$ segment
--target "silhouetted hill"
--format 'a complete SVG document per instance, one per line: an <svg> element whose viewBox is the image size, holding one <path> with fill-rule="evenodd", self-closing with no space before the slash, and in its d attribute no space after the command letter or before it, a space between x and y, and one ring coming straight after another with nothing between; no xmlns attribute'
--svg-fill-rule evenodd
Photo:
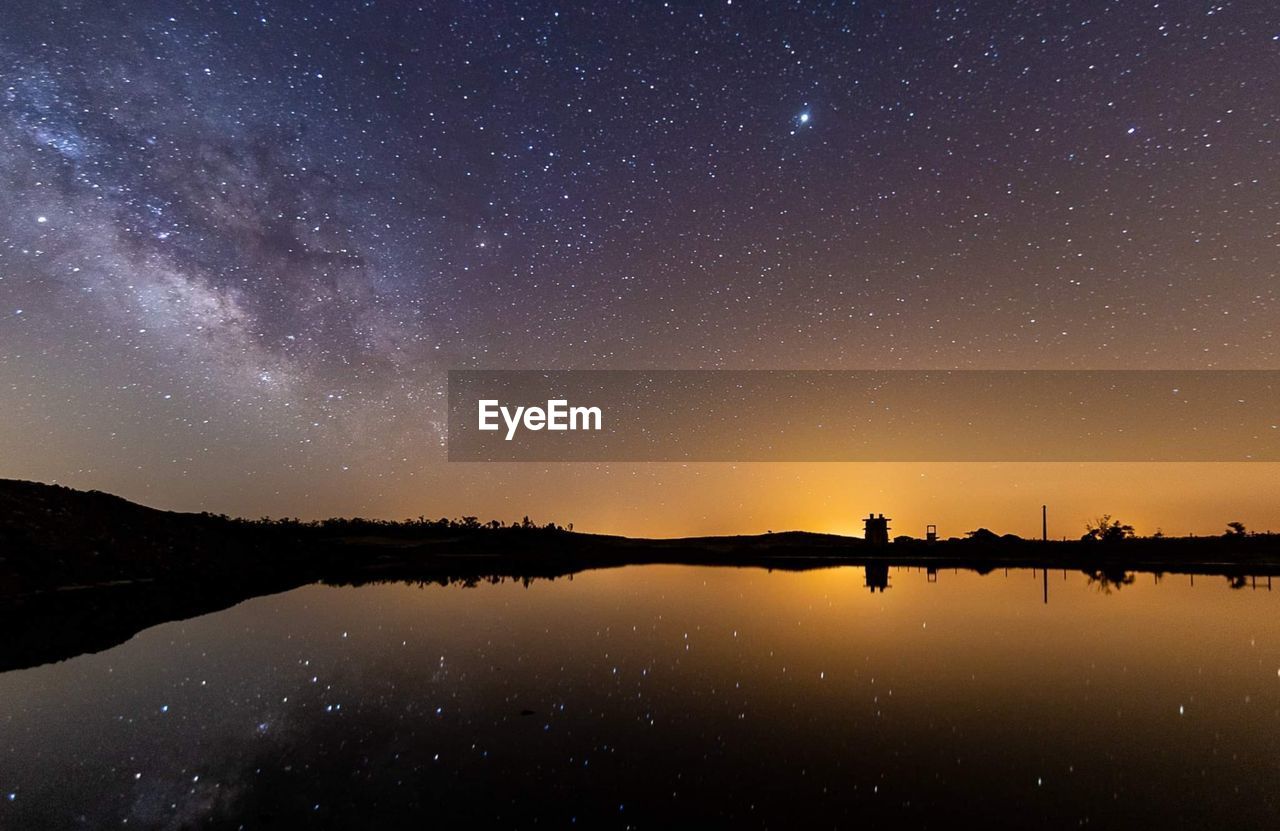
<svg viewBox="0 0 1280 831"><path fill-rule="evenodd" d="M116 496L98 491L80 491L61 486L14 480L0 480L0 540L8 550L37 549L49 552L127 552L142 557L155 553L137 547L140 535L148 539L168 539L174 543L189 543L191 529L211 524L226 525L226 521L216 520L212 523L198 515L168 512L145 507Z"/></svg>
<svg viewBox="0 0 1280 831"><path fill-rule="evenodd" d="M145 507L111 494L17 480L0 480L0 574L23 581L73 583L164 576L195 571L216 573L236 569L253 558L286 555L297 550L303 539L286 527L256 527L214 515L168 512Z"/></svg>

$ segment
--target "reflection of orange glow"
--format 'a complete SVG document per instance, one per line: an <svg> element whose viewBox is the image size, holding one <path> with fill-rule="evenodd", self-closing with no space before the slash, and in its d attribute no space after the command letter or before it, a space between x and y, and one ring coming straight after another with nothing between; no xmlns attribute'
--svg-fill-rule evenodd
<svg viewBox="0 0 1280 831"><path fill-rule="evenodd" d="M759 569L640 566L579 573L574 579L462 589L389 585L363 591L317 589L307 614L321 614L325 631L357 629L363 616L373 615L388 628L431 621L430 632L463 630L489 637L488 626L507 632L581 631L603 631L615 616L644 624L613 629L613 658L688 655L707 671L735 680L746 661L761 674L755 680L779 693L842 697L846 705L854 692L874 695L872 677L884 685L880 695L928 699L933 690L946 689L948 696L973 696L974 706L1002 718L1008 713L996 703L1027 707L1027 694L1055 695L1080 683L1081 666L1125 690L1176 665L1188 676L1199 676L1204 667L1233 661L1233 631L1274 632L1275 596L1264 591L1232 591L1223 577L1174 575L1135 574L1134 582L1108 594L1098 590L1080 571L1049 570L1050 603L1042 603L1042 573L1028 569L998 569L984 576L966 569L942 569L932 584L920 568L891 567L889 591L872 595L864 585L864 568L848 566L789 573ZM598 660L599 644L594 638L548 641L541 635L520 638L521 654L563 661L568 649L576 666ZM1224 630L1203 627L1206 616L1233 621ZM1164 688L1138 696L1142 701L1174 694ZM476 616L477 606L496 610Z"/></svg>

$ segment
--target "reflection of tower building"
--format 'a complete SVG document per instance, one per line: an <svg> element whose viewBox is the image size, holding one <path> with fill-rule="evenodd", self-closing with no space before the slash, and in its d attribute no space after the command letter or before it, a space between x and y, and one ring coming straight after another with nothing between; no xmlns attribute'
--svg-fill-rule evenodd
<svg viewBox="0 0 1280 831"><path fill-rule="evenodd" d="M887 563L869 563L864 567L865 579L865 586L873 593L878 591L883 592L889 587L889 568Z"/></svg>
<svg viewBox="0 0 1280 831"><path fill-rule="evenodd" d="M865 527L864 538L867 543L878 545L887 545L889 541L889 525L890 519L881 514L877 515L871 514L863 520Z"/></svg>

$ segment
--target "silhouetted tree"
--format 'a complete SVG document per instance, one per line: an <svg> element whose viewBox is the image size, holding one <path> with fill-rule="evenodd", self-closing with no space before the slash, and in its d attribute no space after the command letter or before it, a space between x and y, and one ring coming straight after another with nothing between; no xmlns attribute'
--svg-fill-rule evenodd
<svg viewBox="0 0 1280 831"><path fill-rule="evenodd" d="M1094 522L1086 524L1086 533L1085 538L1090 538L1101 541L1110 542L1119 541L1134 535L1134 527L1112 518L1111 514L1105 514Z"/></svg>
<svg viewBox="0 0 1280 831"><path fill-rule="evenodd" d="M1235 521L1227 523L1228 530L1224 536L1231 537L1243 537L1247 536L1246 526L1242 522Z"/></svg>

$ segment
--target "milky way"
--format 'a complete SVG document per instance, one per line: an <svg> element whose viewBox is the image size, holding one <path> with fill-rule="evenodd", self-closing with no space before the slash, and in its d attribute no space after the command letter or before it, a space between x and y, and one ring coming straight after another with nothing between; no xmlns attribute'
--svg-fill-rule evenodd
<svg viewBox="0 0 1280 831"><path fill-rule="evenodd" d="M1237 3L673 4L300 4L72 3L7 9L0 33L0 382L2 473L112 489L176 506L390 512L446 492L488 494L500 507L570 473L449 469L443 461L443 383L447 368L1276 367L1280 15L1269 1ZM572 477L649 475L578 469Z"/></svg>

